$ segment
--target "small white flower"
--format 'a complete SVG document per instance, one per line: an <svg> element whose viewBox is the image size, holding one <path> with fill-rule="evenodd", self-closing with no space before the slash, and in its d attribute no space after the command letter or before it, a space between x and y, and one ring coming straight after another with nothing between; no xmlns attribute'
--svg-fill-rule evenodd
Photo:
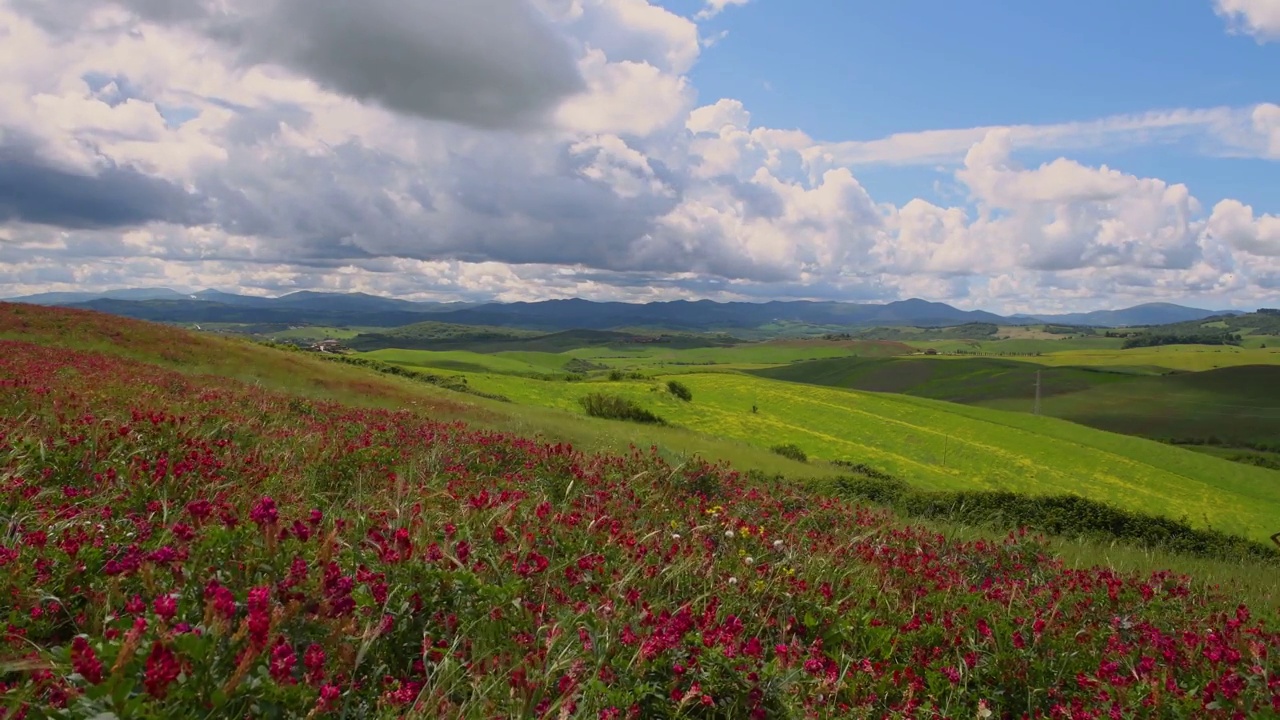
<svg viewBox="0 0 1280 720"><path fill-rule="evenodd" d="M748 556L744 558L744 562L748 565L752 565L755 561L753 557L749 556Z"/></svg>
<svg viewBox="0 0 1280 720"><path fill-rule="evenodd" d="M733 585L739 584L738 583L738 579L735 577L730 577L728 580L728 584Z"/></svg>
<svg viewBox="0 0 1280 720"><path fill-rule="evenodd" d="M782 550L784 545L783 541L781 539L777 539L773 541L773 548L776 550Z"/></svg>
<svg viewBox="0 0 1280 720"><path fill-rule="evenodd" d="M671 537L675 540L680 540L682 536L678 533L672 533Z"/></svg>
<svg viewBox="0 0 1280 720"><path fill-rule="evenodd" d="M733 530L726 530L724 534L726 538L734 538L735 534Z"/></svg>

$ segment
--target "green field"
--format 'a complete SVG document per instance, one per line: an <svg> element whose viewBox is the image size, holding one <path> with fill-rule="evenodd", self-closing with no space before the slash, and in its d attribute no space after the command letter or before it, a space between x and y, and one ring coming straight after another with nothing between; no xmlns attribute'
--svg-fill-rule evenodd
<svg viewBox="0 0 1280 720"><path fill-rule="evenodd" d="M1192 372L1244 365L1280 365L1280 345L1270 345L1266 348L1252 348L1229 346L1185 345L1171 345L1158 347L1106 350L1070 350L1039 355L1028 360L1047 365L1068 365L1101 367L1114 366L1152 366Z"/></svg>
<svg viewBox="0 0 1280 720"><path fill-rule="evenodd" d="M460 372L479 372L520 375L560 375L570 371L569 364L577 360L609 368L629 371L670 372L701 371L713 366L719 369L748 369L837 357L880 357L910 352L909 347L896 343L864 342L777 342L742 344L720 347L674 348L656 344L577 347L561 352L526 350L483 352L464 350L426 350L386 349L360 353L360 356L409 367Z"/></svg>
<svg viewBox="0 0 1280 720"><path fill-rule="evenodd" d="M327 339L348 340L364 333L376 330L376 328L353 327L317 326L303 326L277 332L270 333L269 337L278 341L296 340L301 341L319 341Z"/></svg>
<svg viewBox="0 0 1280 720"><path fill-rule="evenodd" d="M1227 462L1214 457L1137 438L1103 432L1064 421L896 395L858 392L781 382L734 373L683 374L682 379L695 395L691 404L673 398L656 382L538 382L498 375L472 376L472 386L505 395L517 402L574 411L579 397L591 392L604 391L633 398L672 423L697 432L734 439L764 448L781 443L795 443L815 459L865 462L929 489L1003 489L1038 494L1072 492L1125 507L1178 517L1257 538L1269 536L1280 513L1280 483L1274 471Z"/></svg>
<svg viewBox="0 0 1280 720"><path fill-rule="evenodd" d="M1244 365L1200 372L1175 372L1141 365L1098 367L1044 366L1035 362L990 358L908 358L878 359L839 358L757 370L753 373L767 378L850 389L897 393L1005 410L1031 412L1034 408L1035 384L1039 374L1042 394L1041 411L1045 414L1102 429L1157 439L1212 439L1213 444L1242 446L1280 442L1280 365Z"/></svg>

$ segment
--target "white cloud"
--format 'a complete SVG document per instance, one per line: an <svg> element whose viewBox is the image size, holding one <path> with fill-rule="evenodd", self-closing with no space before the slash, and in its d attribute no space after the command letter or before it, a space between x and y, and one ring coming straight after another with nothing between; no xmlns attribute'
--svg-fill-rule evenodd
<svg viewBox="0 0 1280 720"><path fill-rule="evenodd" d="M1264 41L1280 39L1280 0L1215 0L1215 8L1219 15L1227 19L1233 30L1247 33L1257 38L1260 42Z"/></svg>
<svg viewBox="0 0 1280 720"><path fill-rule="evenodd" d="M912 165L959 161L977 143L994 131L1008 132L1011 149L1055 151L1117 147L1134 144L1175 143L1192 139L1207 143L1211 149L1226 154L1255 153L1260 140L1255 116L1259 109L1276 107L1265 104L1242 108L1173 109L1134 115L1119 115L1091 121L1040 125L987 126L902 133L871 141L813 142L810 153L815 161L840 165Z"/></svg>
<svg viewBox="0 0 1280 720"><path fill-rule="evenodd" d="M1280 216L1272 215L1261 215L1255 219L1253 208L1236 200L1227 199L1220 202L1214 207L1208 223L1208 231L1211 236L1228 244L1232 247L1249 254L1261 256L1280 257Z"/></svg>
<svg viewBox="0 0 1280 720"><path fill-rule="evenodd" d="M631 61L609 62L602 51L592 50L582 59L582 71L588 82L588 92L572 99L561 106L556 117L559 126L576 131L595 133L606 132L647 135L675 121L688 110L693 101L693 91L685 77L669 74L648 63Z"/></svg>
<svg viewBox="0 0 1280 720"><path fill-rule="evenodd" d="M695 16L699 19L709 19L716 16L730 6L739 6L747 4L751 0L705 0L705 7Z"/></svg>
<svg viewBox="0 0 1280 720"><path fill-rule="evenodd" d="M0 47L0 198L0 285L6 294L82 286L167 285L276 292L312 288L453 299L530 299L579 295L599 299L668 299L692 294L720 299L787 297L878 299L920 294L969 306L1074 305L1102 297L1154 299L1217 293L1248 300L1280 285L1276 219L1232 200L1219 202L1207 217L1188 187L1062 158L1027 168L1018 163L1019 152L1109 147L1121 143L1200 142L1213 151L1280 158L1280 106L1158 112L1059 125L976 128L905 134L866 142L820 143L799 130L753 126L750 111L738 100L718 99L699 107L688 74L700 51L696 24L644 0L537 0L538 13L571 58L583 92L555 98L542 125L525 122L536 109L505 114L501 130L469 116L485 96L458 118L376 89L356 92L288 51L271 61L245 60L242 47L213 39L191 0L135 16L114 6L81 0L83 13L72 27L38 13L35 0L0 0L0 24L10 32ZM912 200L898 206L878 200L858 180L858 165L951 163L968 201ZM473 46L460 40L456 58L466 59Z"/></svg>
<svg viewBox="0 0 1280 720"><path fill-rule="evenodd" d="M1028 171L1017 166L1010 157L1012 140L1008 131L995 131L971 149L957 178L967 187L977 203L981 215L968 232L981 236L989 252L1015 259L1024 267L1047 270L1116 266L1147 268L1188 268L1197 258L1199 204L1184 185L1170 185L1158 179L1140 178L1105 167L1093 168L1062 158Z"/></svg>

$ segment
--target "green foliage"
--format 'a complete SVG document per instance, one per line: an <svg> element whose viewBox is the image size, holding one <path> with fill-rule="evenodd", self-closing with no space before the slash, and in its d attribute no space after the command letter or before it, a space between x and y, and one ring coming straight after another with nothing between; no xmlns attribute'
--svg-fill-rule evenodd
<svg viewBox="0 0 1280 720"><path fill-rule="evenodd" d="M1204 332L1183 334L1162 332L1160 333L1144 333L1131 336L1125 340L1122 349L1126 349L1172 345L1240 345L1242 341L1241 335L1228 332Z"/></svg>
<svg viewBox="0 0 1280 720"><path fill-rule="evenodd" d="M891 341L970 340L986 340L994 338L999 333L999 326L992 323L967 323L959 325L946 327L878 327L843 333L830 333L823 336L826 340L848 340L853 339Z"/></svg>
<svg viewBox="0 0 1280 720"><path fill-rule="evenodd" d="M777 444L771 448L771 451L781 456L801 462L808 462L808 455L797 445L793 443Z"/></svg>
<svg viewBox="0 0 1280 720"><path fill-rule="evenodd" d="M688 386L676 380L668 380L667 387L669 392L676 397L687 402L692 400L692 393Z"/></svg>
<svg viewBox="0 0 1280 720"><path fill-rule="evenodd" d="M580 398L580 403L588 415L599 418L621 420L646 424L666 425L666 421L629 398L597 392L588 394Z"/></svg>
<svg viewBox="0 0 1280 720"><path fill-rule="evenodd" d="M645 374L635 371L625 371L618 369L610 370L608 377L611 382L620 382L628 380L645 380L650 379Z"/></svg>
<svg viewBox="0 0 1280 720"><path fill-rule="evenodd" d="M1263 543L1213 529L1194 528L1184 519L1173 519L1121 508L1075 495L1055 495L1035 496L1005 491L929 491L918 489L886 473L876 471L829 481L839 495L892 508L903 516L1006 529L1024 527L1053 535L1102 541L1118 541L1148 549L1229 561L1259 561L1280 564L1280 552Z"/></svg>
<svg viewBox="0 0 1280 720"><path fill-rule="evenodd" d="M609 369L606 365L591 362L581 358L573 358L564 364L564 370L569 373L583 375L595 371L599 371Z"/></svg>
<svg viewBox="0 0 1280 720"><path fill-rule="evenodd" d="M1095 335L1096 331L1092 328L1079 326L1065 325L1047 324L1041 329L1046 333L1056 335Z"/></svg>

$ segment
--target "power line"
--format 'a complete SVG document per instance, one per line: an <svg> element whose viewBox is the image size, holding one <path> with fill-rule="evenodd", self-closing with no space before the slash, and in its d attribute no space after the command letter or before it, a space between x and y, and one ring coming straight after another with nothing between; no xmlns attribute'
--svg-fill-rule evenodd
<svg viewBox="0 0 1280 720"><path fill-rule="evenodd" d="M1036 370L1035 394L1034 415L1041 415L1041 391L1042 387L1041 378L1041 370Z"/></svg>

